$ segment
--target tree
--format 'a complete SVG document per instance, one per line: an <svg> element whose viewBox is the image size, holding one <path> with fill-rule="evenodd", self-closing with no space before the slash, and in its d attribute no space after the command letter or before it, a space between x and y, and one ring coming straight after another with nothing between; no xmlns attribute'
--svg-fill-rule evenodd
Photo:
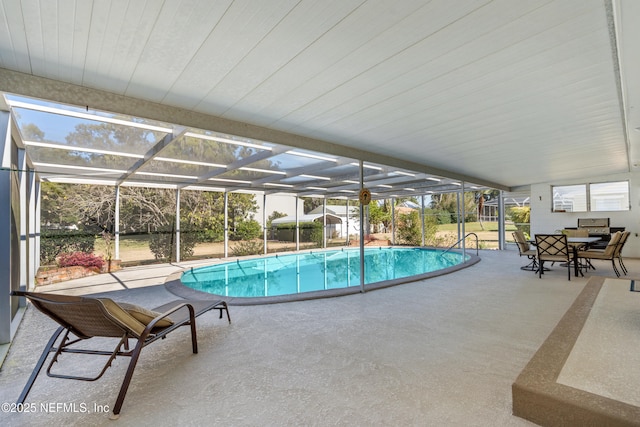
<svg viewBox="0 0 640 427"><path fill-rule="evenodd" d="M164 189L156 189L140 187L122 187L120 194L121 201L120 212L120 229L122 233L159 232L165 232L169 231L175 222L176 202L176 194L174 190Z"/></svg>
<svg viewBox="0 0 640 427"><path fill-rule="evenodd" d="M306 197L304 198L303 199L303 210L304 214L306 214L318 207L323 205L323 200L325 199L320 198L316 198Z"/></svg>
<svg viewBox="0 0 640 427"><path fill-rule="evenodd" d="M110 186L60 184L44 183L42 189L42 222L59 226L76 224L84 230L96 234L102 231L115 232L115 188ZM157 259L173 258L171 252L175 246L176 206L176 190L123 186L120 190L120 232L125 233L153 233L150 245ZM183 256L192 254L194 245L199 241L222 239L224 231L224 194L219 192L181 191L180 237ZM76 126L73 132L66 136L67 146L79 146L139 154L146 154L166 134L145 129L106 123L97 124L87 121ZM163 155L178 158L196 158L227 164L252 156L257 152L255 148L231 144L226 144L189 136L166 147ZM129 170L136 160L129 157L69 150L48 150L32 147L40 161L46 162ZM250 194L228 193L228 223L230 236L237 239L252 238L260 233L261 225L252 218L257 210L255 196ZM147 162L142 170L159 173L170 172L180 167L179 173L202 176L211 172L210 167L190 164L170 165L165 162ZM37 126L29 124L24 127L24 136L32 140L46 141L45 134ZM247 174L242 179L263 178L260 172L233 170L228 175ZM272 160L266 159L253 163L255 167L269 169L277 166Z"/></svg>
<svg viewBox="0 0 640 427"><path fill-rule="evenodd" d="M530 206L514 206L509 209L508 213L515 225L517 229L522 231L529 235L530 231Z"/></svg>
<svg viewBox="0 0 640 427"><path fill-rule="evenodd" d="M37 141L44 141L45 133L36 125L32 123L23 125L21 131L22 135L26 140Z"/></svg>
<svg viewBox="0 0 640 427"><path fill-rule="evenodd" d="M41 223L45 228L50 227L58 228L74 224L80 223L80 217L75 209L72 208L73 204L69 202L73 199L72 190L73 186L69 184L64 184L47 182L43 182L41 186Z"/></svg>
<svg viewBox="0 0 640 427"><path fill-rule="evenodd" d="M477 211L476 209L478 221L482 230L484 230L484 227L482 221L484 202L492 199L499 196L499 191L495 190L487 189L488 190L478 191L474 192L474 197L476 201Z"/></svg>
<svg viewBox="0 0 640 427"><path fill-rule="evenodd" d="M280 218L286 217L288 215L282 212L274 211L269 215L267 219L267 225L266 223L267 228L271 228L272 222L274 220Z"/></svg>
<svg viewBox="0 0 640 427"><path fill-rule="evenodd" d="M432 195L430 207L435 210L446 211L450 213L454 222L457 222L458 214L458 193L442 193ZM472 221L476 219L477 215L477 205L475 195L473 192L464 192L465 221Z"/></svg>
<svg viewBox="0 0 640 427"><path fill-rule="evenodd" d="M381 224L385 229L390 226L391 220L391 210L390 203L387 199L380 201L372 201L368 206L369 218L369 222L371 226L376 227Z"/></svg>

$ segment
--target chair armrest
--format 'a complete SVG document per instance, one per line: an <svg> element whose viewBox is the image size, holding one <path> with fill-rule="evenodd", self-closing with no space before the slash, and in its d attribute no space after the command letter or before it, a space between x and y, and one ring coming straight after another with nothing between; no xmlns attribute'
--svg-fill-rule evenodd
<svg viewBox="0 0 640 427"><path fill-rule="evenodd" d="M177 305L171 309L161 314L148 323L145 328L141 336L145 341L147 336L153 337L156 335L151 333L156 324L161 320L167 317L171 314L185 307L187 307L189 311L189 322L195 323L195 312L194 308L191 304L187 303L182 303ZM181 322L177 322L170 326L163 328L161 332L158 336L163 336L183 325L188 324L186 321Z"/></svg>

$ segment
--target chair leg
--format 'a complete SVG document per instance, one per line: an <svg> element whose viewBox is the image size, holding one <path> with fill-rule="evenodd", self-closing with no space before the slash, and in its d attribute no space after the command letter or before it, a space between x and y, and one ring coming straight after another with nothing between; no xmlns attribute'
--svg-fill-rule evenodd
<svg viewBox="0 0 640 427"><path fill-rule="evenodd" d="M534 257L529 257L527 258L531 261L527 265L520 267L521 270L532 271L538 272L537 271L538 267L536 258ZM222 318L222 311L220 314L220 318Z"/></svg>
<svg viewBox="0 0 640 427"><path fill-rule="evenodd" d="M186 307L189 309L190 315L190 323L192 342L192 350L194 354L198 354L197 341L196 326L195 313L193 308L190 304Z"/></svg>
<svg viewBox="0 0 640 427"><path fill-rule="evenodd" d="M131 355L131 359L124 379L114 407L113 412L110 418L114 420L119 418L120 412L138 360L142 349L144 346L148 331L146 329L138 340L135 348ZM193 353L197 353L197 342L196 329L195 312L192 305L187 304L186 306L189 311L190 319L189 323L190 325L192 337L192 347Z"/></svg>
<svg viewBox="0 0 640 427"><path fill-rule="evenodd" d="M227 305L226 301L222 301L219 305L221 306L217 307L216 307L219 311L219 318L222 319L223 317L223 309L226 313L226 316L228 320L229 323L231 323L230 316L228 308L228 303Z"/></svg>
<svg viewBox="0 0 640 427"><path fill-rule="evenodd" d="M585 262L585 267L588 271L589 270L591 269L596 270L596 268L592 263L589 258L583 258Z"/></svg>
<svg viewBox="0 0 640 427"><path fill-rule="evenodd" d="M113 410L113 414L109 417L114 420L119 418L120 411L127 392L138 360L142 349L144 346L144 338L140 338L138 341L134 350L130 357L131 359L122 384L115 404Z"/></svg>
<svg viewBox="0 0 640 427"><path fill-rule="evenodd" d="M626 274L627 276L628 271L622 260L622 257L618 257L619 264L625 276Z"/></svg>
<svg viewBox="0 0 640 427"><path fill-rule="evenodd" d="M22 404L25 400L31 389L47 358L49 353L53 351L53 347L56 341L60 335L65 329L64 327L59 327L54 333L47 344L30 377L21 394L18 399L17 404Z"/></svg>
<svg viewBox="0 0 640 427"><path fill-rule="evenodd" d="M539 260L539 267L538 271L539 277L540 279L543 273L544 269L543 263L545 262L543 260Z"/></svg>
<svg viewBox="0 0 640 427"><path fill-rule="evenodd" d="M611 259L614 272L618 278L619 276L620 278L620 273L617 268L615 264L615 259L613 258Z"/></svg>

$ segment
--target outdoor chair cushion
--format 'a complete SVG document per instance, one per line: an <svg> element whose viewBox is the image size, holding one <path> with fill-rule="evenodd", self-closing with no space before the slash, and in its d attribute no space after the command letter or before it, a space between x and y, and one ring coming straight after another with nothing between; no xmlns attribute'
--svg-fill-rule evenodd
<svg viewBox="0 0 640 427"><path fill-rule="evenodd" d="M146 326L154 319L162 314L158 312L144 308L134 304L121 302L115 302L117 304L133 317L141 323ZM168 316L161 319L157 322L155 326L163 328L170 326L174 324L174 321Z"/></svg>

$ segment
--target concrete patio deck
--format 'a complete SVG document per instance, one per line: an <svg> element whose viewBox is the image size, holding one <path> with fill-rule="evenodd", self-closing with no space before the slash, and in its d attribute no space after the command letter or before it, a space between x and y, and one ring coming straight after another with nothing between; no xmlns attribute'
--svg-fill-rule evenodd
<svg viewBox="0 0 640 427"><path fill-rule="evenodd" d="M118 358L102 379L92 383L56 379L40 376L26 401L38 404L34 413L0 413L2 426L43 425L197 425L219 423L232 426L318 426L333 425L366 426L390 425L487 426L525 426L534 424L512 415L511 385L581 292L590 277L566 279L566 268L556 267L541 278L518 268L527 262L514 251L480 251L481 262L456 273L356 295L261 306L231 306L231 325L211 313L198 318L199 355L191 354L188 331L175 331L167 340L144 349L118 421L111 421L100 411L114 403L128 360ZM40 291L102 295L152 308L176 298L163 287L164 278L181 267L172 265L139 267L49 286ZM55 325L36 310L28 309L0 372L0 402L15 402ZM640 279L640 260L625 259L631 279ZM594 274L615 278L609 264L600 261ZM640 362L637 349L634 355L620 355L629 363ZM628 388L640 389L640 378L628 378ZM83 368L94 366L90 360L81 364ZM44 411L42 404L54 411Z"/></svg>

